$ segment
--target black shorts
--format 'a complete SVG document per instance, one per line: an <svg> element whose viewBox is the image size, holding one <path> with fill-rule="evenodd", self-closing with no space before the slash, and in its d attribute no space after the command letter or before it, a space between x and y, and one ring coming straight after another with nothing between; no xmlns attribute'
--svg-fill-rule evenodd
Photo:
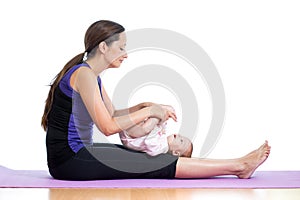
<svg viewBox="0 0 300 200"><path fill-rule="evenodd" d="M175 177L176 167L178 157L168 154L163 154L153 157L143 153L127 149L121 145L99 143L94 145L91 147L84 147L74 156L60 165L54 168L49 168L49 172L55 179L68 180L92 180L115 179L137 179L141 178L150 179L171 179Z"/></svg>

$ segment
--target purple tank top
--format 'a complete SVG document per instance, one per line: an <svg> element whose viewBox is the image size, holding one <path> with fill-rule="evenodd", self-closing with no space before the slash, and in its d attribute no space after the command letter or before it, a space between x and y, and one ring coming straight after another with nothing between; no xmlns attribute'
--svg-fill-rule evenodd
<svg viewBox="0 0 300 200"><path fill-rule="evenodd" d="M68 71L64 76L60 82L59 87L63 93L72 99L72 112L69 118L68 131L68 143L71 149L76 153L84 146L91 146L93 143L92 137L93 131L93 127L94 123L91 118L81 98L80 94L73 89L70 84L70 77L78 68L83 67L89 67L89 64L83 63L75 66ZM101 80L98 76L98 83L102 99L103 99L102 95L101 86Z"/></svg>

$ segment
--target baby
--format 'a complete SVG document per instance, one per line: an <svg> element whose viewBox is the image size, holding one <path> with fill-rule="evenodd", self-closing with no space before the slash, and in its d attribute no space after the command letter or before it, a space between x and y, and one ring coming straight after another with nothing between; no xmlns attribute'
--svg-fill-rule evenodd
<svg viewBox="0 0 300 200"><path fill-rule="evenodd" d="M155 118L149 118L144 121L126 130L119 133L120 138L123 145L130 149L144 152L151 156L155 156L159 154L165 153L169 153L176 156L187 157L191 157L192 152L193 148L192 142L187 138L183 136L177 134L173 134L168 136L165 131L166 127L166 123L162 124L163 125L159 124L159 119ZM163 105L162 107L165 109L168 109L174 112L174 110L171 106L167 106Z"/></svg>

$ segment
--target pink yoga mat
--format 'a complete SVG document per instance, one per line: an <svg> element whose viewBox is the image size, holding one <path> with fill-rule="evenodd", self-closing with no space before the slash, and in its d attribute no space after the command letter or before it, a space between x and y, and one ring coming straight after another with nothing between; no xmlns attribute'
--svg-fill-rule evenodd
<svg viewBox="0 0 300 200"><path fill-rule="evenodd" d="M134 179L112 180L82 181L67 181L55 180L49 175L47 171L31 170L13 170L0 166L0 187L19 188L300 188L300 171L257 171L251 179L241 179L231 176L215 177L208 179L171 179L173 180L165 179Z"/></svg>

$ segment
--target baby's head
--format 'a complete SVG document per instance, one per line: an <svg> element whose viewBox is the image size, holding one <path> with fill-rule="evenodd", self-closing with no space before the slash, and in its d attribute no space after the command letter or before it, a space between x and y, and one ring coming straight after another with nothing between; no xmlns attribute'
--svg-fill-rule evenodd
<svg viewBox="0 0 300 200"><path fill-rule="evenodd" d="M193 149L193 145L191 141L187 138L183 136L177 134L173 134L169 136L168 137L169 150L168 152L173 155L183 157L191 157Z"/></svg>

